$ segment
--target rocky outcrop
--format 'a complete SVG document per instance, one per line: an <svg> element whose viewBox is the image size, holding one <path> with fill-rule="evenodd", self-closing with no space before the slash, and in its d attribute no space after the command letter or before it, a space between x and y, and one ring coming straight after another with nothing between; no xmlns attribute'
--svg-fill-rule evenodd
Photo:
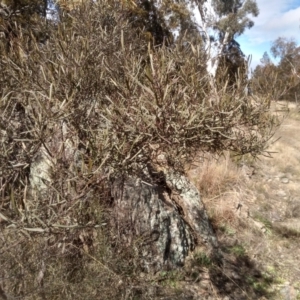
<svg viewBox="0 0 300 300"><path fill-rule="evenodd" d="M196 245L202 245L205 250L212 256L217 252L218 244L209 221L198 191L189 181L185 176L176 174L170 172L165 175L165 183L148 183L140 179L131 177L124 180L116 180L113 185L112 194L114 201L114 211L115 217L113 221L119 233L122 242L132 246L138 241L140 241L140 251L139 256L142 265L146 271L157 271L182 266L189 253L194 249Z"/></svg>
<svg viewBox="0 0 300 300"><path fill-rule="evenodd" d="M61 165L66 166L69 171L73 172L82 168L83 164L82 165L81 153L79 150L79 140L73 128L62 121L62 122L52 125L50 129L54 134L46 140L40 147L33 158L30 167L30 179L31 191L34 195L38 194L42 196L49 195L49 191L51 191L51 187L55 178L55 170L61 170Z"/></svg>
<svg viewBox="0 0 300 300"><path fill-rule="evenodd" d="M112 182L111 190L113 210L111 218L111 224L114 228L119 241L137 253L140 262L146 272L151 272L183 266L186 258L196 246L202 246L209 256L217 253L218 244L205 210L198 191L186 177L167 168L164 154L154 155L155 159L143 179L135 177L119 178ZM53 128L53 136L43 144L37 152L31 164L30 173L31 195L41 195L40 199L49 196L50 192L58 190L54 182L56 178L53 170L60 170L61 182L58 189L66 191L64 201L71 201L76 198L88 199L88 188L83 189L82 195L77 192L81 190L78 185L73 192L63 173L61 161L63 161L67 174L80 174L84 169L84 163L78 150L79 142L71 126L63 122L59 125L55 124ZM153 180L154 173L160 174L160 180Z"/></svg>

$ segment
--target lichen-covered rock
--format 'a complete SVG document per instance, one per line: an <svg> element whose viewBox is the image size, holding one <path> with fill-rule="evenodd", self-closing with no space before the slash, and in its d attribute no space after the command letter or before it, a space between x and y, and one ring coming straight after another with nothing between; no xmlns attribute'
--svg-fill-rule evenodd
<svg viewBox="0 0 300 300"><path fill-rule="evenodd" d="M218 248L218 243L208 218L204 204L201 200L199 192L196 187L192 184L186 176L173 172L166 172L166 183L171 191L171 197L174 202L179 206L182 211L182 217L185 221L190 227L194 234L197 240L198 244L202 243L206 245L209 249L213 251Z"/></svg>
<svg viewBox="0 0 300 300"><path fill-rule="evenodd" d="M78 150L79 140L76 134L74 134L74 129L63 121L60 123L54 124L51 128L53 135L46 140L36 153L32 160L30 168L30 186L32 194L48 195L55 178L54 170L61 170L60 165L64 164L68 169L73 171L77 168L81 168L82 162L80 151Z"/></svg>
<svg viewBox="0 0 300 300"><path fill-rule="evenodd" d="M31 163L30 174L30 186L32 191L35 191L35 193L39 192L40 194L47 193L47 189L48 190L52 180L51 175L51 170L53 166L53 161L52 161L50 156L47 152L45 148L45 147L42 146L38 151L34 158L33 162Z"/></svg>
<svg viewBox="0 0 300 300"><path fill-rule="evenodd" d="M117 227L121 239L129 245L134 245L135 241L142 241L140 257L142 266L149 272L155 272L163 269L167 269L182 266L190 251L192 251L196 245L203 244L209 253L214 252L218 245L215 236L211 227L199 194L196 188L190 183L186 177L169 173L166 176L166 184L158 183L154 184L150 184L137 178L128 178L125 180L116 180L113 185L112 194L114 201L114 212L115 214L114 223Z"/></svg>
<svg viewBox="0 0 300 300"><path fill-rule="evenodd" d="M113 213L111 217L111 223L115 228L121 242L137 253L145 272L151 272L183 266L186 257L198 244L212 256L217 252L218 244L205 210L198 191L185 176L177 173L168 168L164 153L156 153L152 164L149 163L148 169L144 175L147 181L136 177L128 177L124 179L117 179L112 183L111 192L113 199ZM55 124L52 129L53 135L47 139L37 152L30 166L30 190L32 195L38 195L40 199L49 198L53 192L55 200L62 195L55 191L62 191L63 201L72 201L72 199L88 199L89 188L96 188L84 180L82 184L78 181L72 185L72 177L79 178L86 168L79 149L79 140L73 127L61 121L61 124ZM159 180L153 178L158 175Z"/></svg>
<svg viewBox="0 0 300 300"><path fill-rule="evenodd" d="M137 240L142 238L142 251L141 255L142 263L146 271L154 270L157 271L161 269L165 266L183 266L185 257L194 246L194 238L190 233L184 221L181 217L176 206L169 198L165 189L160 186L148 184L137 178L131 178L123 182L121 180L115 181L112 193L114 200L114 209L116 216L115 221L121 236L125 243L133 244Z"/></svg>

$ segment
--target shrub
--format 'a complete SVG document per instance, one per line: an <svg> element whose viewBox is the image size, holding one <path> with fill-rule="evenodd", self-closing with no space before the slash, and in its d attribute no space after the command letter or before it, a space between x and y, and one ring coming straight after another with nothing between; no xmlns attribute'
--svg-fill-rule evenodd
<svg viewBox="0 0 300 300"><path fill-rule="evenodd" d="M0 85L2 93L0 103L1 120L0 166L1 186L1 227L5 228L1 242L3 279L12 274L6 285L14 296L25 296L31 293L45 293L40 281L34 281L40 273L46 282L50 297L57 298L56 289L63 289L66 298L83 299L89 293L85 278L85 270L91 268L90 259L97 257L96 262L108 272L102 282L109 282L112 275L116 288L120 280L117 276L127 276L129 271L125 267L114 271L111 254L107 256L109 268L104 263L105 255L87 254L95 244L94 232L104 236L100 225L106 221L105 205L109 202L109 178L113 176L128 175L146 176L148 168L155 166L157 156L163 153L167 166L182 172L185 164L191 161L198 150L219 153L225 150L230 150L239 155L249 153L255 156L263 153L265 146L273 131L274 120L268 113L266 103L253 98L249 99L242 93L228 94L225 89L220 89L217 102L211 98L205 66L204 56L200 46L179 44L154 46L145 39L141 28L135 28L127 19L129 12L116 1L109 0L86 4L62 17L62 22L53 24L48 28L50 38L46 43L42 43L21 33L17 35L16 48L1 56L0 67ZM42 147L51 165L51 181L47 183L47 193L41 196L30 191L29 176L33 166L38 160ZM112 247L107 242L105 251L112 253ZM9 247L14 247L14 251L10 253ZM46 263L48 272L43 271ZM93 297L99 297L99 290Z"/></svg>

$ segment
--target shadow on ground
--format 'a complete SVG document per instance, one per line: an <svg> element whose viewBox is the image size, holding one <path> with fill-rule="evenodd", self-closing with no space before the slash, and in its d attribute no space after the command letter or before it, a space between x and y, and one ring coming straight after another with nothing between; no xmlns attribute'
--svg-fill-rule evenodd
<svg viewBox="0 0 300 300"><path fill-rule="evenodd" d="M273 299L274 294L271 290L271 285L275 283L275 278L267 272L246 254L243 246L238 244L230 245L222 244L221 248L224 254L224 262L222 266L212 267L209 271L211 281L220 299L232 299L236 300L251 299Z"/></svg>

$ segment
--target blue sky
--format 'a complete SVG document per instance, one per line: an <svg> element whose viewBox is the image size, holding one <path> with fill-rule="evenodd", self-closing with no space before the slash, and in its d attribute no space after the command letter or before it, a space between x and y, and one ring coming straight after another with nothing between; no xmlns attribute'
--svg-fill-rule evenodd
<svg viewBox="0 0 300 300"><path fill-rule="evenodd" d="M290 38L294 38L299 46L300 42L300 0L256 0L260 11L259 17L253 18L255 25L250 29L245 31L245 33L237 39L241 46L242 51L247 55L252 55L252 59L251 68L254 69L257 64L259 64L264 52L267 51L271 57L270 51L271 45L274 40L280 36Z"/></svg>

